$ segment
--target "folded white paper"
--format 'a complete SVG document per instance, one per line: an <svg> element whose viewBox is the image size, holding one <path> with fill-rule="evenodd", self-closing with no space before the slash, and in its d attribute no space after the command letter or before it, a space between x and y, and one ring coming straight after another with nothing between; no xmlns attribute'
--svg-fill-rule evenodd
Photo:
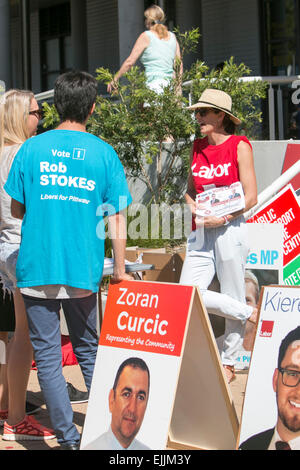
<svg viewBox="0 0 300 470"><path fill-rule="evenodd" d="M236 182L232 184L233 185L214 188L209 189L196 195L196 217L214 216L221 217L235 212L244 209L245 205L245 200L241 182Z"/></svg>

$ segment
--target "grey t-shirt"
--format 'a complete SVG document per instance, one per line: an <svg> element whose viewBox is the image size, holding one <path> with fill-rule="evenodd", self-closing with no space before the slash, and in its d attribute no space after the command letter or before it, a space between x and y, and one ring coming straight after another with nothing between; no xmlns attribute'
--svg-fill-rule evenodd
<svg viewBox="0 0 300 470"><path fill-rule="evenodd" d="M20 244L21 238L20 236L21 232L21 227L22 221L11 216L11 198L4 189L5 184L14 158L21 146L20 144L10 146L4 146L1 156L0 165L0 240L7 243L16 244Z"/></svg>

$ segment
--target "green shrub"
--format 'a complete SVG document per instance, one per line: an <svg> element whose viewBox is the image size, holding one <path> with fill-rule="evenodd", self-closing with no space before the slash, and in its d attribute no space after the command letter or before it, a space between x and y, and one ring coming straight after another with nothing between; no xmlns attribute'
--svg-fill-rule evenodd
<svg viewBox="0 0 300 470"><path fill-rule="evenodd" d="M95 112L88 121L88 131L98 136L113 146L121 160L129 177L143 181L147 186L149 196L145 204L168 202L166 203L182 202L184 190L182 186L186 183L189 165L189 155L193 138L199 134L199 129L192 113L187 109L189 96L192 96L192 102L196 103L205 88L218 88L230 94L233 101L233 113L243 121L237 132L246 133L249 138L255 137L255 128L262 120L260 101L265 98L267 85L259 81L240 81L241 77L245 77L252 72L245 64L235 64L232 56L220 70L210 69L204 62L198 61L189 69L184 71L182 78L179 73L180 63L176 63L176 72L174 78L159 96L147 87L145 73L137 67L133 67L118 83L115 92L111 97L98 95ZM184 55L193 50L197 44L199 37L198 28L184 33L176 30L181 49ZM58 123L58 116L54 107L44 103L45 127L54 126ZM100 66L96 71L96 77L99 82L106 85L113 80L114 72ZM150 178L149 165L155 165L156 179ZM165 240L156 241L156 246L165 245ZM182 94L176 93L182 83ZM184 85L186 81L192 81L192 86ZM142 241L136 241L132 243L142 245ZM150 240L145 240L146 247Z"/></svg>

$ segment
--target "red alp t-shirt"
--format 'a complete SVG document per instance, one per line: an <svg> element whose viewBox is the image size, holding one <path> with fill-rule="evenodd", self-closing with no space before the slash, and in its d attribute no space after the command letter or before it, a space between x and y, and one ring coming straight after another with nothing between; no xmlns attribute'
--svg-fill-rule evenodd
<svg viewBox="0 0 300 470"><path fill-rule="evenodd" d="M197 194L202 192L212 187L217 187L228 186L235 182L239 181L239 174L237 156L237 147L240 141L248 143L252 149L252 147L247 137L241 136L231 135L226 141L218 145L209 145L207 137L200 139L195 139L193 147L193 155L191 167L191 170L193 178L194 187ZM193 218L192 230L196 229L195 223Z"/></svg>

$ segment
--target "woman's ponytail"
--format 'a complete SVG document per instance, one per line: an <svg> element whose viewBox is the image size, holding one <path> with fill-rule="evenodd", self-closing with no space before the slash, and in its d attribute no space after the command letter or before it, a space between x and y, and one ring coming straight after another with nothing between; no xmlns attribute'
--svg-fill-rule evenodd
<svg viewBox="0 0 300 470"><path fill-rule="evenodd" d="M148 29L150 29L150 28L156 32L160 39L166 39L168 36L168 30L167 25L166 27L164 23L165 21L165 15L163 11L160 7L156 5L153 5L147 9L144 13L145 19L145 24Z"/></svg>

